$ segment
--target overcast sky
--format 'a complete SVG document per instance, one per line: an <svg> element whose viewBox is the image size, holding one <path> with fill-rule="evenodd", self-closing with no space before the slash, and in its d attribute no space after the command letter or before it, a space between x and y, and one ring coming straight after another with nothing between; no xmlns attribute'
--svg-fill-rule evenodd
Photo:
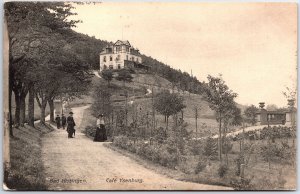
<svg viewBox="0 0 300 194"><path fill-rule="evenodd" d="M297 10L296 3L182 3L134 2L128 3L106 2L97 4L81 5L76 5L77 18L83 21L74 30L103 40L114 41L121 39L127 40L142 53L165 63L176 69L180 69L189 73L192 72L201 81L207 81L207 74L215 75L222 74L224 79L230 88L239 95L236 101L243 104L256 104L261 101L279 106L286 106L286 100L282 94L286 86L291 87L296 86L297 50Z"/></svg>

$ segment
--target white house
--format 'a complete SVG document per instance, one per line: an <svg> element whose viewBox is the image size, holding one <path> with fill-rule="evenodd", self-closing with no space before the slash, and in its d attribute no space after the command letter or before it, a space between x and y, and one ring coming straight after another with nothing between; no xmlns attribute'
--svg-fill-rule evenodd
<svg viewBox="0 0 300 194"><path fill-rule="evenodd" d="M124 41L118 40L117 42L111 45L106 46L102 51L100 54L100 71L107 69L121 69L127 67L139 65L142 64L142 59L138 49L133 48L130 44L129 41Z"/></svg>

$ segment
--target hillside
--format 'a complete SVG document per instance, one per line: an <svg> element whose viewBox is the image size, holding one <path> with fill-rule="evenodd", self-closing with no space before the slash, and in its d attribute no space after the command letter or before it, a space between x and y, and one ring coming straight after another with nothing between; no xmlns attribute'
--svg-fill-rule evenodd
<svg viewBox="0 0 300 194"><path fill-rule="evenodd" d="M132 76L134 77L133 82L126 83L124 88L123 83L114 79L110 83L112 91L112 100L115 105L124 105L125 99L122 95L127 90L129 96L128 101L133 104L128 106L129 110L128 116L130 122L131 120L133 108L139 107L139 116L145 115L151 112L152 108L152 97L151 93L152 85L154 94L166 89L172 91L172 84L167 80L157 75L149 74L133 74ZM183 111L183 116L185 121L189 123L188 130L195 130L195 112L194 110L197 106L199 115L198 122L198 129L217 131L217 123L214 116L214 112L209 107L207 102L203 100L201 95L179 92L184 98L184 103L186 107ZM106 81L96 76L94 76L92 80L93 86L94 87L98 85L105 85L108 83ZM158 126L163 126L165 125L163 116L157 113L156 117ZM92 102L90 97L86 97L85 100L78 100L81 102L85 101L85 103ZM173 118L169 118L170 124L171 126L173 122ZM177 115L181 115L180 113Z"/></svg>

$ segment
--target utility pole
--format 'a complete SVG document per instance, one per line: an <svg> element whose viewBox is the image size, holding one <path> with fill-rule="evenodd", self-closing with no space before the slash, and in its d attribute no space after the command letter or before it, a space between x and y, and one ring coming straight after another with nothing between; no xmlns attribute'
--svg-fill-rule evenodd
<svg viewBox="0 0 300 194"><path fill-rule="evenodd" d="M155 130L156 126L155 119L155 115L154 100L154 94L153 85L152 88L152 109L153 123L153 130ZM152 135L152 129L151 131L151 137Z"/></svg>
<svg viewBox="0 0 300 194"><path fill-rule="evenodd" d="M198 113L198 109L199 108L195 107L195 116L196 130L196 139L198 136L198 130L197 125Z"/></svg>

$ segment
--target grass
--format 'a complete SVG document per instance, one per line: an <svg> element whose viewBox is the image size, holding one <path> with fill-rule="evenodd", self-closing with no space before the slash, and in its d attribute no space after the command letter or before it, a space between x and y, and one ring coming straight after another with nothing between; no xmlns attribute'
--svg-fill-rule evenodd
<svg viewBox="0 0 300 194"><path fill-rule="evenodd" d="M9 189L18 190L46 190L44 170L43 164L41 158L42 158L41 149L41 136L46 133L47 133L53 130L50 126L46 126L36 125L36 129L26 125L23 127L19 127L18 129L14 128L14 137L10 137L10 155L11 167L8 173L8 179L6 180L6 184Z"/></svg>

